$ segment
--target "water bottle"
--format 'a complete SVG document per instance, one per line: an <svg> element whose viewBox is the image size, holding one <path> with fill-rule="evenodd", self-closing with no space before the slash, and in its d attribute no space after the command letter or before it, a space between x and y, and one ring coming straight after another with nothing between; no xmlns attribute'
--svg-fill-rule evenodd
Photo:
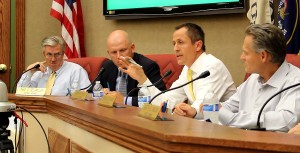
<svg viewBox="0 0 300 153"><path fill-rule="evenodd" d="M101 85L100 81L96 81L96 83L93 88L93 98L96 100L102 98L104 94L102 85Z"/></svg>
<svg viewBox="0 0 300 153"><path fill-rule="evenodd" d="M209 121L213 122L211 123L217 123L218 125L219 119L218 121L219 105L219 101L215 93L211 91L208 91L205 95L203 101L203 110L204 120Z"/></svg>
<svg viewBox="0 0 300 153"><path fill-rule="evenodd" d="M145 103L149 103L151 99L150 91L149 90L147 86L142 86L139 91L138 94L138 105L141 109Z"/></svg>

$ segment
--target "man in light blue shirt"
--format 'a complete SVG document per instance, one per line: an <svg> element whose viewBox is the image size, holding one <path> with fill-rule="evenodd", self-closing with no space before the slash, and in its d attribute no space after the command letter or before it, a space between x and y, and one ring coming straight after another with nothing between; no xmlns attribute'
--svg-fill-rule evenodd
<svg viewBox="0 0 300 153"><path fill-rule="evenodd" d="M270 24L264 24L260 25L250 25L246 30L246 35L244 41L242 54L240 58L244 63L246 72L252 74L246 81L239 86L236 93L226 101L223 103L219 113L219 120L224 125L241 128L256 128L257 121L259 112L263 104L273 95L279 91L287 87L300 82L300 69L285 61L286 52L286 42L282 31L275 26ZM262 113L260 119L260 126L267 130L288 132L299 121L300 103L300 86L298 86L287 90L276 96L267 104Z"/></svg>
<svg viewBox="0 0 300 153"><path fill-rule="evenodd" d="M65 43L61 36L50 36L43 39L41 45L43 50L43 54L46 60L41 62L36 62L28 66L27 69L28 70L32 68L39 63L39 68L34 69L23 74L19 82L18 83L18 87L46 88L46 85L49 79L52 72L55 72L56 75L54 83L51 90L49 94L59 96L65 96L69 94L70 90L78 90L82 88L87 87L90 83L87 72L80 65L70 62L64 61L64 55Z"/></svg>

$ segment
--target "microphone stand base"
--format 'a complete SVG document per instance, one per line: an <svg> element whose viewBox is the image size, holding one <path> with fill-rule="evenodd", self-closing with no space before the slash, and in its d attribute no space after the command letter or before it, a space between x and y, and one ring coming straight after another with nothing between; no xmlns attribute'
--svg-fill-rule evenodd
<svg viewBox="0 0 300 153"><path fill-rule="evenodd" d="M253 128L249 129L246 130L248 130L261 131L266 131L266 128Z"/></svg>

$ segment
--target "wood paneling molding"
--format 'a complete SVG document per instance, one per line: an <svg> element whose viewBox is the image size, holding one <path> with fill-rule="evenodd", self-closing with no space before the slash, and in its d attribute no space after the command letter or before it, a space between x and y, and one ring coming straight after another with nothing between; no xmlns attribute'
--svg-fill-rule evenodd
<svg viewBox="0 0 300 153"><path fill-rule="evenodd" d="M21 75L25 67L25 0L16 0L16 69L15 76L16 78Z"/></svg>

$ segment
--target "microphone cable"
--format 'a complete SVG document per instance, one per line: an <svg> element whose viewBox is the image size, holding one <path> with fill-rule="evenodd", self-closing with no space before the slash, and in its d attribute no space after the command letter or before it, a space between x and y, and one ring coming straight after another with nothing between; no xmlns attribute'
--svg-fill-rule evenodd
<svg viewBox="0 0 300 153"><path fill-rule="evenodd" d="M31 112L24 108L19 106L16 106L16 107L21 109L27 112L33 117L35 117L33 118L37 121L43 132L48 146L48 152L51 153L49 142L45 131L42 125L39 121L35 116L35 114L34 116Z"/></svg>
<svg viewBox="0 0 300 153"><path fill-rule="evenodd" d="M97 79L104 71L105 70L104 67L102 67L99 72L95 79L91 82L91 84L86 87L79 89L80 90L84 90L90 87L95 83Z"/></svg>
<svg viewBox="0 0 300 153"><path fill-rule="evenodd" d="M151 87L156 85L160 82L165 78L169 76L172 72L171 70L167 70L169 71L165 72L165 74L157 81L153 84L147 86L147 87ZM125 105L127 105L127 101L129 96L130 96L132 92L136 90L141 88L142 87L138 87L131 89L128 93L125 99L125 103L124 101Z"/></svg>
<svg viewBox="0 0 300 153"><path fill-rule="evenodd" d="M279 91L272 96L264 103L259 112L257 120L257 128L252 129L250 130L254 130L265 131L266 130L265 128L261 128L260 123L260 118L263 110L270 100L274 98L276 96L284 91L288 90L289 89L300 85L300 83L298 83L293 85L292 85L285 88Z"/></svg>
<svg viewBox="0 0 300 153"><path fill-rule="evenodd" d="M151 99L149 103L150 105L154 99L160 95L166 92L174 90L182 87L187 85L188 84L193 82L199 79L208 77L210 74L210 73L207 69L207 71L202 72L198 77L190 81L189 81L186 83L173 88L162 91L161 92L157 94L152 98Z"/></svg>

